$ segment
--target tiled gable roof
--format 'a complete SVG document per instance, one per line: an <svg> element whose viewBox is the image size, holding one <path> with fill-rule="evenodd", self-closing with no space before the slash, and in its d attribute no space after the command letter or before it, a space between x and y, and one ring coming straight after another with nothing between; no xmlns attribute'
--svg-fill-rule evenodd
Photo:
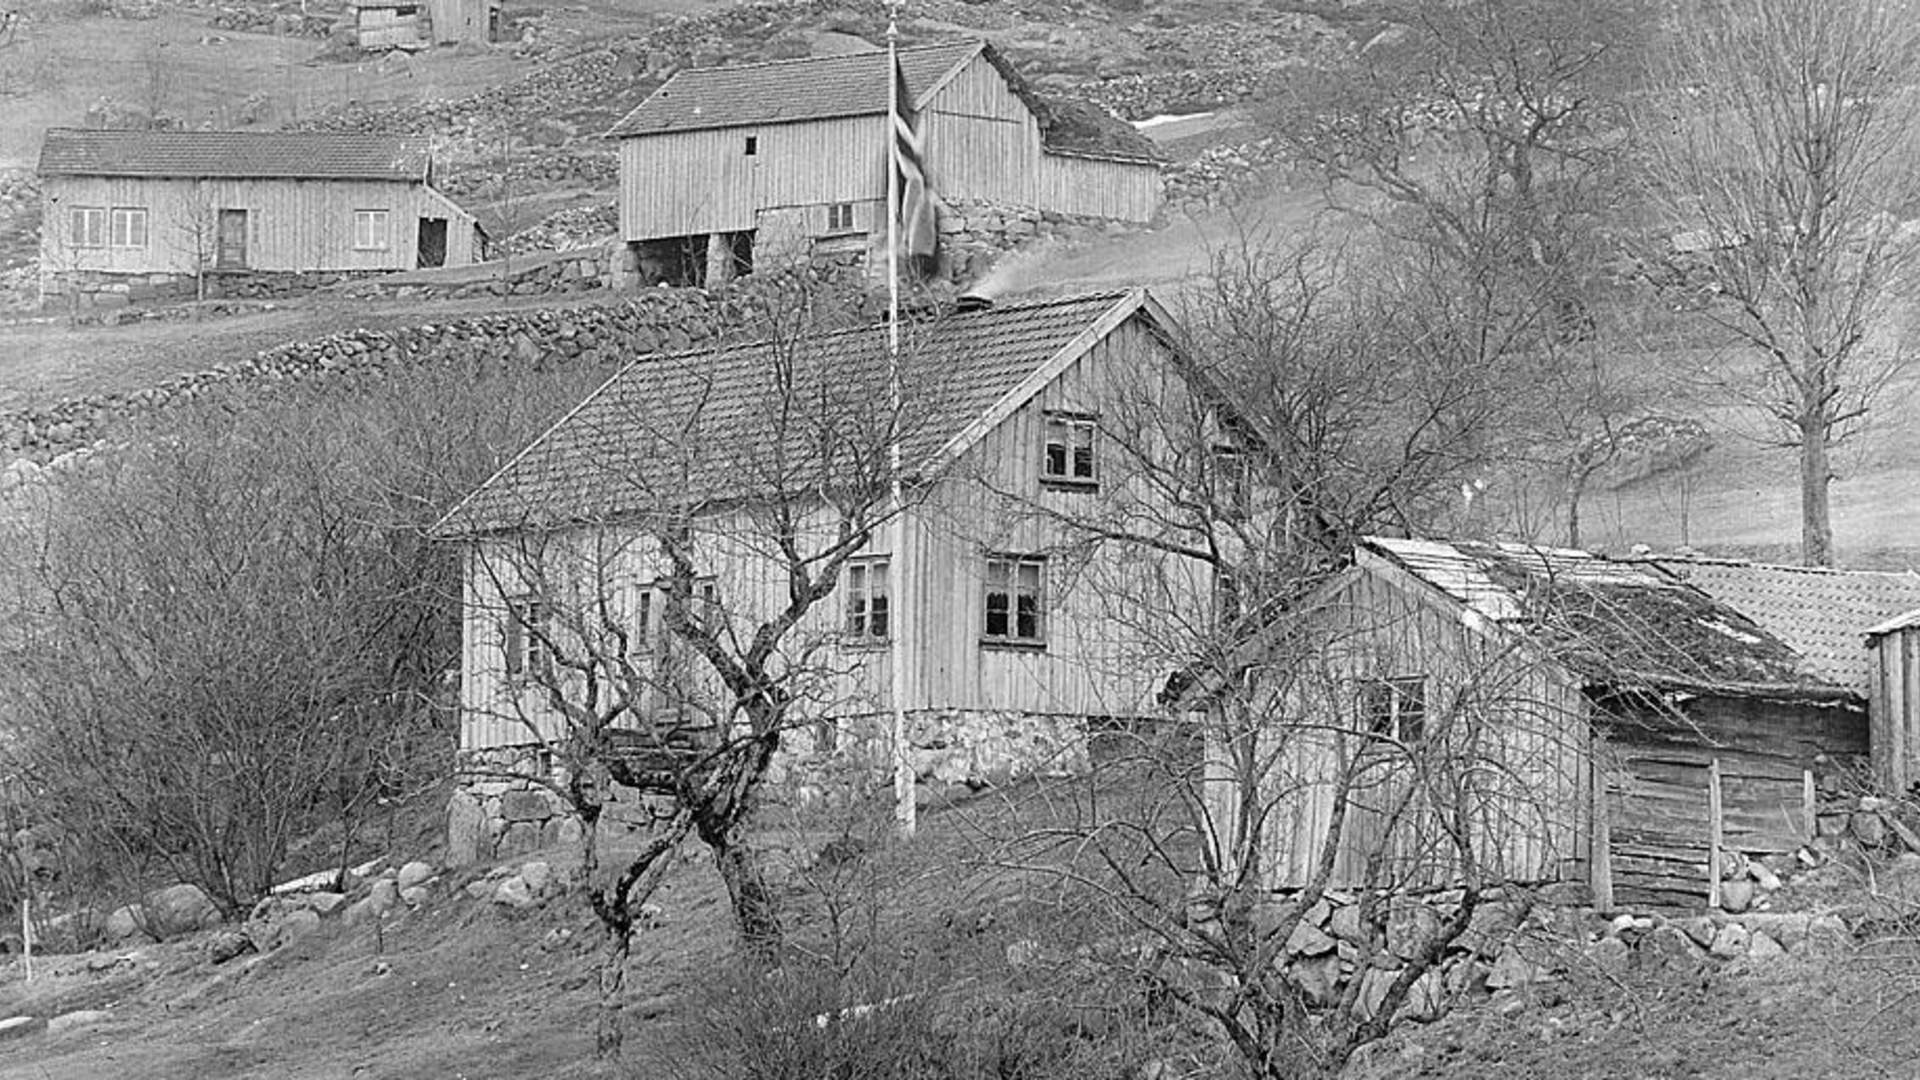
<svg viewBox="0 0 1920 1080"><path fill-rule="evenodd" d="M614 137L879 114L886 110L891 77L884 50L851 54L682 71L671 78L610 130ZM952 71L982 50L981 41L967 40L897 50L909 91L917 100Z"/></svg>
<svg viewBox="0 0 1920 1080"><path fill-rule="evenodd" d="M1485 619L1540 643L1555 659L1585 677L1619 688L1644 687L1827 698L1842 696L1843 685L1822 677L1794 647L1732 604L1716 598L1648 563L1614 560L1582 551L1509 544L1368 538L1365 545Z"/></svg>
<svg viewBox="0 0 1920 1080"><path fill-rule="evenodd" d="M1920 607L1920 575L1902 572L1855 571L1760 564L1734 560L1664 557L1653 560L1660 568L1745 613L1806 656L1820 675L1865 695L1870 683L1870 656L1865 640L1867 633L1897 616Z"/></svg>
<svg viewBox="0 0 1920 1080"><path fill-rule="evenodd" d="M760 342L666 356L647 356L630 363L447 515L434 530L442 536L461 536L598 521L679 505L765 496L775 460L787 476L818 449L808 438L818 426L774 419L778 410L793 403L819 407L836 423L881 426L890 405L886 328L877 326L810 337L788 348ZM907 389L901 460L909 474L929 470L968 433L1011 402L1049 363L1085 350L1103 319L1125 317L1146 303L1143 292L1114 292L1002 305L903 326L902 383ZM790 379L795 392L775 389L776 373Z"/></svg>
<svg viewBox="0 0 1920 1080"><path fill-rule="evenodd" d="M426 181L431 158L425 140L387 135L323 133L277 133L189 131L122 131L55 128L45 133L38 169L41 176L79 176L355 179Z"/></svg>

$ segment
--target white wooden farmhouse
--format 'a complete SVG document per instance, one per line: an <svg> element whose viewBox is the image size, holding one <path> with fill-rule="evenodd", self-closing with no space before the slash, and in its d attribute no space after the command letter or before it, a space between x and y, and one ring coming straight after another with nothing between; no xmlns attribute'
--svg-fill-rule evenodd
<svg viewBox="0 0 1920 1080"><path fill-rule="evenodd" d="M424 140L381 135L49 129L38 165L45 211L40 254L43 296L78 292L85 302L117 302L173 293L191 294L202 279L215 291L265 275L376 273L477 261L481 239L475 218L432 186L432 159Z"/></svg>
<svg viewBox="0 0 1920 1080"><path fill-rule="evenodd" d="M885 52L875 52L686 71L676 74L609 132L621 150L620 228L642 279L694 282L729 276L774 252L862 258L877 265L876 245L884 242L889 85L893 77ZM1160 164L1151 144L1116 122L1105 132L1072 131L1061 110L1040 97L990 45L975 39L898 50L912 121L924 147L927 183L950 217L964 207L979 221L1000 209L1031 209L1070 217L1138 222L1152 221L1162 202Z"/></svg>
<svg viewBox="0 0 1920 1080"><path fill-rule="evenodd" d="M901 523L878 529L844 568L836 592L810 610L783 644L783 655L818 672L800 706L808 722L782 739L778 768L793 791L850 762L886 760L885 726L899 700L920 780L948 784L994 782L1029 770L1082 768L1091 729L1161 715L1156 700L1171 666L1135 598L1163 617L1197 618L1212 594L1207 576L1156 552L1094 541L1075 524L1153 500L1115 434L1146 395L1188 395L1169 315L1144 289L965 309L908 326L901 364L918 422L899 450L909 493ZM804 400L835 391L884 404L888 361L883 328L822 335L791 362L775 362L770 342L633 361L447 515L437 531L466 552L460 749L466 769L543 774L562 753L566 728L536 678L544 661L532 626L560 625L554 600L527 591L527 552L538 551L549 581L592 579L584 602L618 614L628 649L644 649L648 664L669 663L675 641L662 622L664 560L654 539L630 523L685 504L703 561L696 596L706 617L743 634L786 606L789 586L759 487L778 441L765 436L771 386L804 384ZM495 777L470 780L453 807L455 851L480 857L557 839L563 825L537 791ZM635 712L687 707L670 693Z"/></svg>

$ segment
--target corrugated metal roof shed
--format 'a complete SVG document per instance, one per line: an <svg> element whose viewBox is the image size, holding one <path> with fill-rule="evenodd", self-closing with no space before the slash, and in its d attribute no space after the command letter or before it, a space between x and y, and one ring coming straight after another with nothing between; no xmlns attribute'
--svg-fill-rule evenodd
<svg viewBox="0 0 1920 1080"><path fill-rule="evenodd" d="M424 181L429 177L431 157L426 140L399 136L331 133L267 133L220 131L124 131L54 128L45 133L38 169L41 176L113 176L163 178L251 178L352 179Z"/></svg>

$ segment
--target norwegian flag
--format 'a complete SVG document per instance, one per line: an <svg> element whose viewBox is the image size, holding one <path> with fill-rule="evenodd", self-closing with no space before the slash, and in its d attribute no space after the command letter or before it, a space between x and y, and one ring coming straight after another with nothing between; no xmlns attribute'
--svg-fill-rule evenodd
<svg viewBox="0 0 1920 1080"><path fill-rule="evenodd" d="M901 234L901 250L911 267L922 273L929 271L936 256L938 235L935 206L926 179L923 141L916 129L910 96L904 74L896 59L894 63L894 98L892 152L893 167L898 171L900 200L898 211Z"/></svg>

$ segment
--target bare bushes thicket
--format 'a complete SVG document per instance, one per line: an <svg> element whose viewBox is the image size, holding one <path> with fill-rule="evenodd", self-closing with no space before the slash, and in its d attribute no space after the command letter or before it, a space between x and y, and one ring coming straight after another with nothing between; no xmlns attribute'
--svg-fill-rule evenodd
<svg viewBox="0 0 1920 1080"><path fill-rule="evenodd" d="M456 368L419 368L252 397L206 400L75 461L28 475L8 491L4 534L6 634L0 640L0 677L7 689L4 752L29 822L51 827L88 848L84 864L112 868L120 891L163 879L197 883L231 916L264 893L283 869L290 843L324 825L336 825L343 855L368 807L443 769L452 744L448 679L459 644L457 565L424 532L438 514L578 394L587 372L486 377Z"/></svg>

